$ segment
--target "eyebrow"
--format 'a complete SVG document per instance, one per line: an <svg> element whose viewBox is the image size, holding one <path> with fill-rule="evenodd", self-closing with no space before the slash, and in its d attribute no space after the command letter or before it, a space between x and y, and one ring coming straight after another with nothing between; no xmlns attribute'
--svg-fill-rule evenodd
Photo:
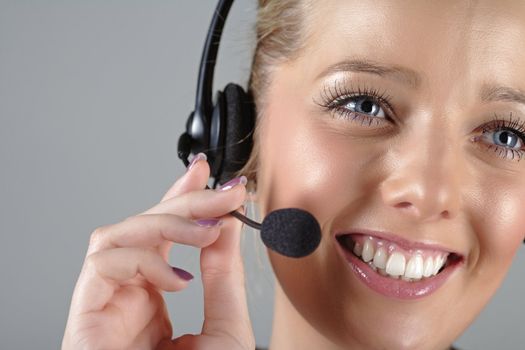
<svg viewBox="0 0 525 350"><path fill-rule="evenodd" d="M367 59L355 58L357 59L347 59L329 66L315 78L316 80L328 75L334 74L340 72L344 72L369 73L396 80L415 89L417 89L421 84L421 80L422 74L412 69L403 66L395 65L390 65L384 64Z"/></svg>
<svg viewBox="0 0 525 350"><path fill-rule="evenodd" d="M369 73L396 80L417 90L421 85L423 74L417 71L407 67L398 65L391 65L377 62L369 59L357 58L349 58L329 66L315 78L319 79L325 76L341 72ZM479 95L482 102L495 102L499 101L519 103L525 105L525 92L518 89L507 86L502 86L488 83L484 83L481 87Z"/></svg>
<svg viewBox="0 0 525 350"><path fill-rule="evenodd" d="M525 93L518 89L506 86L498 86L485 83L482 87L480 91L480 97L481 101L486 102L497 101L514 102L519 103L525 105Z"/></svg>

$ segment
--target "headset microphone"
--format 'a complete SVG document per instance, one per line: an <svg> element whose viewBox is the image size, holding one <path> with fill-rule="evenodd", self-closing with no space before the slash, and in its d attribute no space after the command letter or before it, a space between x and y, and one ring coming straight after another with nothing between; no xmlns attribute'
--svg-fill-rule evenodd
<svg viewBox="0 0 525 350"><path fill-rule="evenodd" d="M201 59L197 88L195 110L190 114L186 126L186 132L181 135L178 142L178 155L187 167L190 154L206 153L215 188L221 179L229 179L244 166L249 158L253 143L252 137L255 126L255 109L251 94L246 92L238 85L229 83L222 92L218 91L214 104L211 95L214 69L221 36L225 20L234 0L220 0L214 13L208 32ZM314 252L321 240L321 228L315 217L306 211L298 208L285 208L270 212L260 224L235 211L230 214L249 226L261 231L261 239L267 247L285 256L297 258L306 256Z"/></svg>

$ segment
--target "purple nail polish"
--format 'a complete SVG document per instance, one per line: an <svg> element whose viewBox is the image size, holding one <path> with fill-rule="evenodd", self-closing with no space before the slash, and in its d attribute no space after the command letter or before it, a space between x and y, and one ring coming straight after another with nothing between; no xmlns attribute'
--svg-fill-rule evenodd
<svg viewBox="0 0 525 350"><path fill-rule="evenodd" d="M222 185L217 189L220 191L226 191L230 189L239 184L247 185L247 180L246 176L240 176L229 181Z"/></svg>
<svg viewBox="0 0 525 350"><path fill-rule="evenodd" d="M201 160L207 160L207 158L206 154L201 152L202 153L199 153L193 157L189 165L188 166L187 171L189 171L195 164L196 163Z"/></svg>
<svg viewBox="0 0 525 350"><path fill-rule="evenodd" d="M194 277L192 274L182 269L176 267L172 267L172 270L181 278L186 281L189 281L193 279Z"/></svg>
<svg viewBox="0 0 525 350"><path fill-rule="evenodd" d="M210 218L208 219L200 219L195 221L196 224L200 226L207 227L212 227L217 225L222 221L219 219L214 218Z"/></svg>

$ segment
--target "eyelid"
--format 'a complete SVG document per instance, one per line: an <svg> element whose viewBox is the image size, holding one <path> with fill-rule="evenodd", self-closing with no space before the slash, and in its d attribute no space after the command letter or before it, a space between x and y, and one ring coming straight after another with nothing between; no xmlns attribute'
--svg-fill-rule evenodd
<svg viewBox="0 0 525 350"><path fill-rule="evenodd" d="M517 136L521 141L522 145L525 145L525 121L520 118L513 119L513 114L511 111L508 117L501 117L495 112L492 119L473 130L482 133L471 138L471 140L481 147L486 148L486 151L493 151L490 153L498 153L497 157L506 160L514 160L517 155L519 161L525 156L525 148L519 149L515 149L502 146L489 142L479 141L484 139L485 134L506 130ZM512 159L509 159L508 154L512 152ZM500 155L504 153L504 156Z"/></svg>
<svg viewBox="0 0 525 350"><path fill-rule="evenodd" d="M322 103L317 102L314 98L314 103L320 106L326 111L339 114L346 119L370 121L369 126L375 120L385 119L392 125L392 118L397 122L397 118L391 103L391 97L384 92L380 93L377 89L370 88L366 85L355 88L348 88L346 84L340 87L337 79L332 85L325 84L321 93ZM482 130L483 134L496 131L507 130L518 136L525 145L525 121L518 120L512 120L512 111L508 120L502 120L495 112L493 120L485 123L478 127L475 131ZM344 108L347 100L362 96L366 96L371 98L383 108L387 109L384 119L358 112L351 111ZM484 142L475 142L477 145L484 144L487 149L495 148L499 153L499 158L508 159L509 151L513 155L512 160L517 153L520 161L525 153L525 149L516 150L506 147ZM471 141L477 141L483 137L473 137ZM506 155L501 156L502 152Z"/></svg>
<svg viewBox="0 0 525 350"><path fill-rule="evenodd" d="M366 96L370 97L372 99L378 103L381 107L382 108L386 107L387 111L387 117L388 117L393 114L394 116L395 114L389 100L380 96L377 96L369 95L365 93L360 94L356 93L348 96L342 96L341 99L342 101L357 97ZM342 102L341 105L343 104Z"/></svg>
<svg viewBox="0 0 525 350"><path fill-rule="evenodd" d="M320 94L321 102L319 102L314 99L314 103L326 110L336 108L343 105L343 101L355 97L364 96L368 96L372 98L383 107L386 108L387 117L391 119L397 119L396 113L392 103L392 98L390 94L388 94L386 89L378 89L367 83L364 83L358 80L354 81L344 76L342 79L336 79L332 81L324 83Z"/></svg>
<svg viewBox="0 0 525 350"><path fill-rule="evenodd" d="M496 113L493 113L493 116L474 129L473 132L477 132L483 134L496 131L507 130L511 132L520 138L525 142L525 119L521 118L513 118L513 113L511 112L506 116L502 116Z"/></svg>

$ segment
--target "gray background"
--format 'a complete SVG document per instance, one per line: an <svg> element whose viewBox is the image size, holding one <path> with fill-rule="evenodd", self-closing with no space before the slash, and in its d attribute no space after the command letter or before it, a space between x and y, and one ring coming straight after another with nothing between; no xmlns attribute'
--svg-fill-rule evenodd
<svg viewBox="0 0 525 350"><path fill-rule="evenodd" d="M0 1L0 261L1 281L0 348L5 349L55 349L60 345L73 289L84 258L90 233L98 226L117 222L154 205L184 170L176 155L176 141L192 108L198 65L205 33L216 1L175 0L171 1ZM523 248L519 253L505 283L477 321L456 343L466 349L520 349L524 341L521 295L525 294L523 278L525 258ZM219 60L216 86L221 88L230 80L244 84L247 80L253 43L254 0L239 0L233 7L227 26ZM266 347L270 336L273 279L265 257L252 232L247 232L245 246L248 295L252 320L258 344ZM198 333L202 323L202 292L198 267L198 250L186 247L175 247L169 261L195 274L196 278L185 291L166 294L175 333Z"/></svg>

